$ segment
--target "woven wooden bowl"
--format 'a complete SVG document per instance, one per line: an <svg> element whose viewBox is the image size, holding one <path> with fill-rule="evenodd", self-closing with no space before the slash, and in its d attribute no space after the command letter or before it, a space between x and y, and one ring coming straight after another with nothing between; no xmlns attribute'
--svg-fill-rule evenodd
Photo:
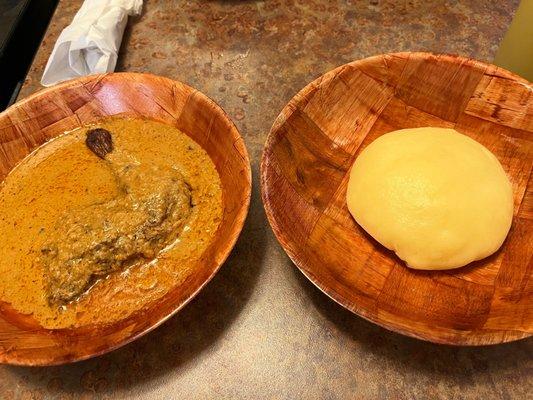
<svg viewBox="0 0 533 400"><path fill-rule="evenodd" d="M120 322L104 326L86 326L74 329L46 330L31 317L19 314L6 303L0 302L0 362L27 365L44 365L59 364L83 359L107 352L131 341L162 323L186 304L213 277L232 249L242 228L249 207L251 187L251 174L248 156L243 141L234 125L221 108L203 94L181 83L152 75L128 73L117 73L76 79L42 91L14 105L0 115L0 181L4 178L18 162L39 145L60 134L84 124L95 122L107 116L119 114L126 116L151 118L175 126L191 137L206 150L216 165L223 186L223 218L215 237L191 275L162 298Z"/></svg>
<svg viewBox="0 0 533 400"><path fill-rule="evenodd" d="M510 341L530 336L533 332L533 226L533 193L530 182L533 159L533 91L530 83L502 69L476 61L455 56L420 53L399 53L373 57L339 67L311 83L293 98L275 121L266 144L261 165L262 196L268 218L279 241L295 264L313 283L334 300L353 312L388 329L433 342L461 345L484 345ZM502 248L492 256L459 269L439 272L425 272L408 269L400 259L376 242L357 225L347 210L345 199L349 168L360 152L377 137L393 130L424 126L451 127L483 144L497 156L510 178L514 187L515 213L512 228Z"/></svg>

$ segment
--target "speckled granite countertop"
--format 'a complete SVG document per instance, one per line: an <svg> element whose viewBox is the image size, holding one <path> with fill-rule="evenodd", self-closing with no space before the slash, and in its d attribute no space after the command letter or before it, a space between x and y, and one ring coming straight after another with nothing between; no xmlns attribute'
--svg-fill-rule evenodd
<svg viewBox="0 0 533 400"><path fill-rule="evenodd" d="M378 53L416 49L455 53L491 61L519 0L411 0L362 0L322 1L318 0L210 1L146 0L142 16L130 20L124 39L117 70L150 72L186 82L212 97L231 115L245 140L253 162L254 188L251 211L239 243L218 275L183 311L150 334L121 349L95 359L61 367L41 368L0 367L0 399L116 399L121 398L168 399L347 399L351 398L524 399L533 392L533 340L483 348L457 348L433 345L391 333L349 313L322 294L297 271L274 238L264 214L258 190L258 168L262 147L272 122L287 101L308 82L337 65ZM39 79L59 32L69 23L82 1L62 0L58 8L19 97L26 96L40 89Z"/></svg>

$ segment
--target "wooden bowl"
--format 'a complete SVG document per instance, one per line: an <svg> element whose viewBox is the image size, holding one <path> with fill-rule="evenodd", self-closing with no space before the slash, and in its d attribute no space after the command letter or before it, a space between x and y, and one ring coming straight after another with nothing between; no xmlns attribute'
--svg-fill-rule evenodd
<svg viewBox="0 0 533 400"><path fill-rule="evenodd" d="M533 226L533 194L530 181L533 158L533 92L531 84L518 76L494 66L456 56L421 53L398 53L367 58L334 69L308 85L289 102L275 122L267 140L261 164L262 196L268 218L280 243L302 273L332 299L353 312L388 329L429 341L459 345L485 345L505 342L528 337L533 333ZM515 212L512 228L502 248L492 256L459 269L439 272L412 271L393 253L376 242L359 227L348 212L345 200L349 169L357 156L369 143L385 133L399 129L426 126L451 127L485 145L497 156L510 178L514 187Z"/></svg>
<svg viewBox="0 0 533 400"><path fill-rule="evenodd" d="M129 73L116 73L86 77L70 81L42 91L21 101L0 114L0 181L4 178L18 162L39 145L64 132L111 115L151 118L175 126L192 138L206 150L215 164L221 179L223 192L223 217L213 242L203 255L201 263L186 280L162 298L120 322L99 326L86 326L74 329L47 330L41 327L32 317L19 314L7 304L0 302L0 362L24 365L45 365L60 364L84 359L105 353L129 342L153 329L174 314L193 298L214 275L228 256L241 230L249 207L251 188L250 164L244 143L233 123L220 107L203 94L182 83L153 75Z"/></svg>

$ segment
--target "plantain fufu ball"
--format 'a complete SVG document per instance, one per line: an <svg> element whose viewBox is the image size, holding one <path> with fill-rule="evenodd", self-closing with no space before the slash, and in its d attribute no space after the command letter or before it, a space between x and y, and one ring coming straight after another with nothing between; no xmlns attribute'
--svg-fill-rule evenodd
<svg viewBox="0 0 533 400"><path fill-rule="evenodd" d="M486 148L476 141L452 129L427 127L399 130L385 134L372 142L361 152L351 168L347 190L347 205L350 212L359 225L381 244L395 252L409 267L417 269L436 270L457 268L488 256L497 251L504 241L510 229L513 213L513 196L511 183L497 158Z"/></svg>

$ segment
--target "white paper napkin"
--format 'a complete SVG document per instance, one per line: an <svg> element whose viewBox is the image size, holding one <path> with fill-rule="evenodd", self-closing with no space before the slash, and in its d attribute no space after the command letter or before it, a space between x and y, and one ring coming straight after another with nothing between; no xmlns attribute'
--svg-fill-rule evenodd
<svg viewBox="0 0 533 400"><path fill-rule="evenodd" d="M41 81L42 85L49 86L65 80L87 75L113 71L116 65L118 52L127 21L128 15L136 15L141 12L143 0L86 0L75 16L71 24L62 31L55 45L44 71Z"/></svg>

